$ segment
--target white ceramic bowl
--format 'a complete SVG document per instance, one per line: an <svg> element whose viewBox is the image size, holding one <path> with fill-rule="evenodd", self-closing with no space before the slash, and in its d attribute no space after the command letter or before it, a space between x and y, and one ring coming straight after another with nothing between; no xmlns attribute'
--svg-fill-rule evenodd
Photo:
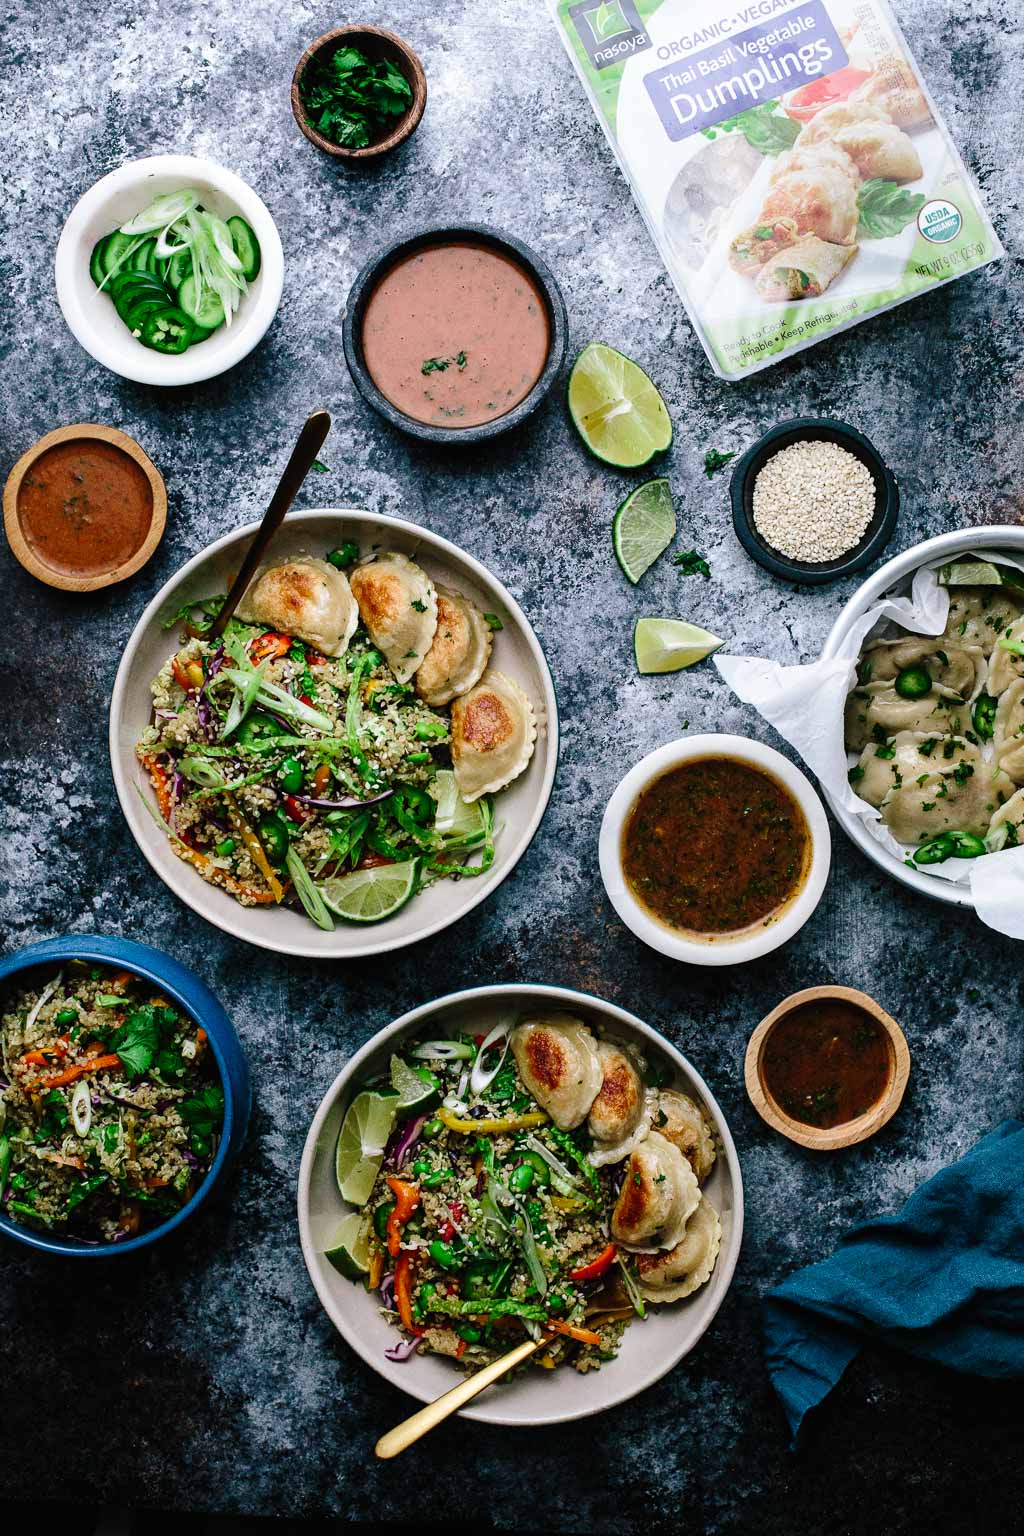
<svg viewBox="0 0 1024 1536"><path fill-rule="evenodd" d="M825 642L822 652L823 660L833 657L855 621L893 587L910 577L917 568L943 557L950 559L969 550L1006 549L1024 557L1024 526L1007 525L963 529L936 536L910 548L881 566L858 590L842 609ZM970 882L953 882L903 862L876 840L861 819L837 803L827 791L823 791L833 813L847 835L876 865L905 885L934 899L958 906L974 908Z"/></svg>
<svg viewBox="0 0 1024 1536"><path fill-rule="evenodd" d="M278 230L264 202L240 177L211 161L186 155L159 155L127 163L100 180L83 195L68 217L57 246L55 268L57 295L67 324L83 348L100 363L120 376L146 385L186 386L222 374L250 353L270 327L282 296L283 254ZM261 268L229 326L222 326L205 341L174 357L144 347L127 329L107 294L99 291L90 276L89 261L96 242L142 210L156 196L194 186L202 192L204 205L223 218L240 214L254 230L261 249Z"/></svg>
<svg viewBox="0 0 1024 1536"><path fill-rule="evenodd" d="M723 966L748 961L775 950L794 936L813 913L824 890L830 865L831 845L826 815L816 793L806 776L777 751L748 738L725 734L703 734L668 744L644 757L621 781L606 807L600 834L599 852L601 875L609 897L620 918L638 938L664 955L696 965ZM772 924L737 937L719 936L711 940L692 939L658 920L638 902L627 886L621 863L621 842L626 819L641 792L663 774L692 760L709 757L730 757L771 774L791 793L803 811L812 839L811 867L798 895Z"/></svg>
<svg viewBox="0 0 1024 1536"><path fill-rule="evenodd" d="M334 1169L335 1146L347 1106L361 1082L386 1068L399 1040L423 1033L436 1037L458 1029L485 1031L511 1011L520 1014L542 1007L568 1010L613 1038L637 1042L651 1061L660 1056L671 1070L672 1084L702 1103L716 1131L718 1157L703 1189L722 1219L722 1247L710 1281L688 1300L649 1309L648 1317L627 1327L618 1357L594 1373L527 1371L511 1382L491 1387L463 1412L465 1417L493 1424L537 1427L577 1419L609 1409L655 1383L693 1349L710 1325L729 1288L739 1254L743 1224L742 1180L735 1146L722 1113L701 1076L664 1037L630 1013L591 996L560 987L511 985L474 988L425 1004L388 1025L359 1050L334 1081L320 1105L307 1136L299 1173L298 1218L303 1255L311 1278L328 1316L354 1350L389 1383L424 1401L431 1401L463 1378L448 1361L434 1354L391 1363L383 1353L401 1337L380 1317L376 1299L361 1286L342 1277L322 1254L349 1208L338 1192Z"/></svg>
<svg viewBox="0 0 1024 1536"><path fill-rule="evenodd" d="M550 674L537 638L524 614L507 589L476 560L439 535L404 521L360 510L337 509L290 514L273 544L273 559L305 552L319 556L351 539L366 550L375 543L416 558L434 579L473 598L483 611L500 613L505 627L495 635L492 664L522 685L537 713L538 733L534 755L527 770L494 800L499 827L494 863L487 874L456 882L443 879L416 896L391 918L375 925L346 924L339 919L333 933L322 932L300 909L241 906L230 894L210 884L172 852L167 837L139 799L138 785L152 805L152 793L133 747L151 718L150 682L176 648L178 630L161 627L186 601L226 590L257 527L252 524L224 537L191 559L154 597L132 632L118 671L111 700L109 741L113 773L120 804L136 841L158 877L195 912L231 935L275 952L324 958L351 958L399 949L446 928L486 899L513 869L537 830L551 793L558 754L557 706Z"/></svg>

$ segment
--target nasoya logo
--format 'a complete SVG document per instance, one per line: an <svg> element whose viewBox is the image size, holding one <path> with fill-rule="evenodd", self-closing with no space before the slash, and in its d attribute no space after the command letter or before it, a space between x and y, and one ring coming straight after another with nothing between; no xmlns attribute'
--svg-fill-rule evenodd
<svg viewBox="0 0 1024 1536"><path fill-rule="evenodd" d="M636 9L635 0L582 0L568 11L593 69L598 70L622 63L635 54L650 48L651 44L645 27Z"/></svg>

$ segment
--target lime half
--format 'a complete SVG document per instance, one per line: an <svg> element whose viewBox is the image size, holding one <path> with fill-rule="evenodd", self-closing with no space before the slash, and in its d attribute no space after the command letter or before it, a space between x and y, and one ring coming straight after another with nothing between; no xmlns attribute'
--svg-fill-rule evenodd
<svg viewBox="0 0 1024 1536"><path fill-rule="evenodd" d="M939 584L955 587L970 585L988 586L1007 585L1018 587L1024 585L1024 575L1010 568L1000 567L990 562L978 560L952 562L941 567L938 573Z"/></svg>
<svg viewBox="0 0 1024 1536"><path fill-rule="evenodd" d="M693 624L676 619L652 617L638 619L634 631L634 648L638 670L643 674L657 674L673 672L689 667L704 659L725 643L713 634Z"/></svg>
<svg viewBox="0 0 1024 1536"><path fill-rule="evenodd" d="M411 1067L397 1055L390 1058L390 1074L391 1082L398 1096L398 1103L401 1110L409 1110L419 1113L438 1101L439 1091L437 1081L427 1067Z"/></svg>
<svg viewBox="0 0 1024 1536"><path fill-rule="evenodd" d="M371 923L381 921L393 915L410 899L416 887L419 860L414 859L400 863L371 867L325 881L318 887L327 906L340 917L353 922Z"/></svg>
<svg viewBox="0 0 1024 1536"><path fill-rule="evenodd" d="M435 830L444 837L463 839L483 831L483 814L479 802L468 804L459 796L454 773L451 769L439 769L430 788L437 803Z"/></svg>
<svg viewBox="0 0 1024 1536"><path fill-rule="evenodd" d="M349 1212L342 1220L331 1244L325 1251L325 1256L338 1271L348 1279L355 1280L363 1279L369 1272L369 1244L370 1224L363 1212Z"/></svg>
<svg viewBox="0 0 1024 1536"><path fill-rule="evenodd" d="M621 569L634 585L675 538L677 524L668 480L661 477L646 482L631 493L620 505L613 519L612 532L615 554Z"/></svg>
<svg viewBox="0 0 1024 1536"><path fill-rule="evenodd" d="M596 457L619 468L636 468L648 463L653 456L671 446L673 428L664 401L650 378L636 363L603 343L591 343L581 352L572 369L568 386L568 405L573 422L588 448Z"/></svg>
<svg viewBox="0 0 1024 1536"><path fill-rule="evenodd" d="M363 1205L371 1193L399 1107L398 1095L393 1091L367 1091L360 1092L348 1107L340 1132L336 1152L336 1174L339 1191L345 1199L356 1205Z"/></svg>

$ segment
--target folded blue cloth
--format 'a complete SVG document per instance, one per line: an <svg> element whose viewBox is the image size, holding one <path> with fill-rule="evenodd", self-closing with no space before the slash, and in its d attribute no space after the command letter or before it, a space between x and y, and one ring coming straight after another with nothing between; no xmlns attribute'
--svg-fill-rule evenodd
<svg viewBox="0 0 1024 1536"><path fill-rule="evenodd" d="M962 1159L935 1175L910 1197L899 1214L853 1228L830 1258L795 1272L768 1295L764 1303L765 1358L772 1380L787 1415L796 1449L806 1414L826 1396L866 1340L877 1340L967 1374L1008 1379L1024 1377L1024 1123L1007 1120L980 1140Z"/></svg>

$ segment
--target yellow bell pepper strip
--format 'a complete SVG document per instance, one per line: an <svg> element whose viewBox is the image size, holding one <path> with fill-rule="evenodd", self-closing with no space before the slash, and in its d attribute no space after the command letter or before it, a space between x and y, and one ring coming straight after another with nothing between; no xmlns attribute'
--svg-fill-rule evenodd
<svg viewBox="0 0 1024 1536"><path fill-rule="evenodd" d="M284 895L284 890L269 862L265 851L257 836L242 814L232 793L226 792L223 797L232 824L242 840L247 850L267 884L276 903L280 903Z"/></svg>
<svg viewBox="0 0 1024 1536"><path fill-rule="evenodd" d="M412 1255L408 1250L400 1253L396 1266L394 1281L394 1291L396 1307L402 1324L408 1333L418 1337L424 1331L414 1323L412 1309Z"/></svg>
<svg viewBox="0 0 1024 1536"><path fill-rule="evenodd" d="M589 1330L555 1319L548 1319L543 1325L545 1331L551 1331L573 1339L578 1342L595 1346L600 1346L601 1342L599 1335Z"/></svg>
<svg viewBox="0 0 1024 1536"><path fill-rule="evenodd" d="M237 879L228 872L214 866L208 857L179 838L170 827L171 799L171 782L165 770L155 756L147 754L140 759L152 782L164 829L168 832L174 854L197 869L206 878L212 878L213 882L238 895L244 895L255 904L271 904L276 900L271 890L264 890ZM152 812L147 801L143 800L144 805Z"/></svg>
<svg viewBox="0 0 1024 1536"><path fill-rule="evenodd" d="M202 664L194 658L183 662L179 656L175 656L172 661L172 673L175 680L186 692L201 688L205 679Z"/></svg>
<svg viewBox="0 0 1024 1536"><path fill-rule="evenodd" d="M610 1243L593 1261L570 1272L568 1278L577 1282L584 1282L598 1279L610 1269L615 1259L617 1251L615 1243Z"/></svg>
<svg viewBox="0 0 1024 1536"><path fill-rule="evenodd" d="M369 1258L369 1264L366 1284L368 1291L373 1292L379 1289L383 1275L383 1254L380 1248L375 1247L371 1252Z"/></svg>
<svg viewBox="0 0 1024 1536"><path fill-rule="evenodd" d="M438 1117L449 1130L461 1134L496 1135L541 1125L547 1123L548 1117L544 1112L538 1111L502 1118L464 1119L451 1110L443 1108L438 1111Z"/></svg>
<svg viewBox="0 0 1024 1536"><path fill-rule="evenodd" d="M386 1227L386 1240L389 1253L394 1257L400 1254L402 1229L420 1202L420 1192L418 1186L393 1176L389 1176L386 1181L395 1197L395 1204L388 1216Z"/></svg>

